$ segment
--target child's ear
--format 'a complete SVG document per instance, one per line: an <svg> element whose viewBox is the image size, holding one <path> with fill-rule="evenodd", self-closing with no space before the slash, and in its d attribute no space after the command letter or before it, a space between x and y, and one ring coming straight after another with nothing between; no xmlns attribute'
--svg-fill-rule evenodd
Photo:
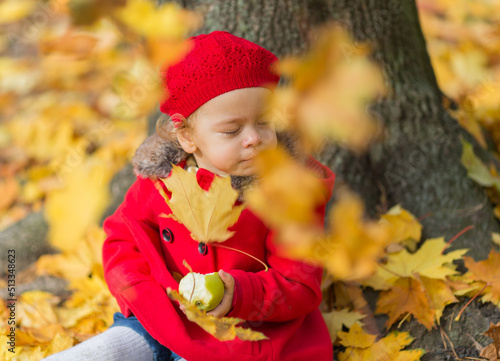
<svg viewBox="0 0 500 361"><path fill-rule="evenodd" d="M194 142L190 128L184 128L177 131L177 138L180 144L184 151L191 154L195 152L197 149L196 143Z"/></svg>

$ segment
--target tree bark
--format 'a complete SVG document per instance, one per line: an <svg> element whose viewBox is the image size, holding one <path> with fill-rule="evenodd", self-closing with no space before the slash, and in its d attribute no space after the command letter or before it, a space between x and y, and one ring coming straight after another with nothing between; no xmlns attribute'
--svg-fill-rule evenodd
<svg viewBox="0 0 500 361"><path fill-rule="evenodd" d="M388 97L374 105L373 110L385 127L385 138L373 146L369 155L373 180L382 186L389 206L399 203L418 217L429 215L422 221L424 228L424 238L444 236L448 239L470 224L475 228L453 242L452 248L470 248L469 254L476 259L485 259L493 245L490 232L499 230L499 225L492 212L493 208L484 190L467 177L466 172L460 161L462 137L475 144L471 136L463 130L442 106L442 94L438 86L426 48L425 41L420 26L415 1L376 1L356 0L351 1L334 1L332 17L348 27L356 40L371 42L375 48L373 57L382 67L385 77L392 91Z"/></svg>

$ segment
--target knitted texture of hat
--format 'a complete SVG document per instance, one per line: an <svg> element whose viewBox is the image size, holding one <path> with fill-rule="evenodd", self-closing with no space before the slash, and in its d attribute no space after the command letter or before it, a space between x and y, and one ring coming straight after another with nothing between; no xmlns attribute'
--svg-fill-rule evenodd
<svg viewBox="0 0 500 361"><path fill-rule="evenodd" d="M160 104L160 110L164 113L169 115L175 125L181 121L175 114L179 114L186 118L202 105L213 98L224 93L238 89L252 87L267 87L271 89L275 89L280 77L270 67L278 59L274 54L260 46L245 39L237 37L227 32L217 31L211 33L199 35L188 39L192 43L192 47L188 54L178 63L169 67L163 74L166 88L166 97Z"/></svg>

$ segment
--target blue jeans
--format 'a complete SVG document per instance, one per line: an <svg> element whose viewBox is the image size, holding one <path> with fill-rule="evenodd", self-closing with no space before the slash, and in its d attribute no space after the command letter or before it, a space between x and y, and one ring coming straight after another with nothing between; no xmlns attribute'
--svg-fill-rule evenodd
<svg viewBox="0 0 500 361"><path fill-rule="evenodd" d="M143 336L154 353L154 361L177 361L183 358L176 354L161 344L157 341L148 333L135 316L133 316L126 318L122 313L118 312L114 314L114 324L110 326L110 328L116 326L123 326L131 328L142 336Z"/></svg>

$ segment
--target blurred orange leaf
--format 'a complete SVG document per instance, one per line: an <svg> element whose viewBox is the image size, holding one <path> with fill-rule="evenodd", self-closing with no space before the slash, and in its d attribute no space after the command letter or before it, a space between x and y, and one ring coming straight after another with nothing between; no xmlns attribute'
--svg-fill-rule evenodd
<svg viewBox="0 0 500 361"><path fill-rule="evenodd" d="M329 138L358 151L364 150L378 131L378 126L366 110L369 102L386 92L380 69L367 58L371 48L366 44L355 44L346 31L335 26L322 29L310 52L301 59L292 58L283 60L280 66L280 71L292 79L292 86L277 90L273 101L273 114L281 114L286 110L289 116L279 118L278 125L296 128L304 137L305 145L316 145Z"/></svg>
<svg viewBox="0 0 500 361"><path fill-rule="evenodd" d="M322 234L313 229L304 229L304 227L286 227L282 230L279 238L286 247L286 252L295 258L322 265L334 279L347 280L358 280L371 276L376 269L378 260L384 255L385 248L391 240L391 233L388 225L365 219L363 203L360 198L349 192L341 194L329 213L329 228L326 234Z"/></svg>
<svg viewBox="0 0 500 361"><path fill-rule="evenodd" d="M15 177L11 176L4 180L0 179L0 193L3 197L0 197L0 212L5 210L15 201L19 194L19 187Z"/></svg>
<svg viewBox="0 0 500 361"><path fill-rule="evenodd" d="M250 208L263 218L267 222L276 227L283 227L289 224L310 224L315 221L315 209L325 198L325 191L320 179L316 177L309 171L292 158L281 148L267 150L260 153L256 162L257 172L259 179L256 185L245 192L245 198Z"/></svg>

